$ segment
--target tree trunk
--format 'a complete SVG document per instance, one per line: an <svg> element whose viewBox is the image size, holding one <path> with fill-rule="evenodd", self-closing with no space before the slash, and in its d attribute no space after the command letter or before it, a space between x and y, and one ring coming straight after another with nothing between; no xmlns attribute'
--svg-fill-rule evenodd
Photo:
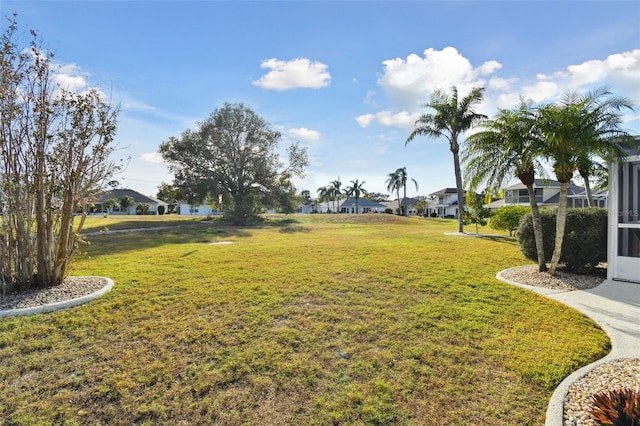
<svg viewBox="0 0 640 426"><path fill-rule="evenodd" d="M581 171L580 170L580 174L584 181L585 185L585 191L586 191L588 207L594 207L594 203L593 199L592 192L589 180L589 174L585 172Z"/></svg>
<svg viewBox="0 0 640 426"><path fill-rule="evenodd" d="M403 187L403 191L404 199L403 198L404 206L404 212L403 212L405 217L409 216L408 215L407 203L406 190L406 183Z"/></svg>
<svg viewBox="0 0 640 426"><path fill-rule="evenodd" d="M536 246L539 272L543 272L547 271L544 249L543 238L543 233L539 208L535 195L533 184L526 185L529 197L529 200L532 212L533 228Z"/></svg>
<svg viewBox="0 0 640 426"><path fill-rule="evenodd" d="M555 245L549 269L549 272L553 277L559 264L561 254L565 228L567 213L567 192L568 182L560 182L560 197L556 220L556 228Z"/></svg>
<svg viewBox="0 0 640 426"><path fill-rule="evenodd" d="M463 193L461 172L460 165L459 155L457 145L457 141L454 150L453 146L451 150L454 158L454 169L456 182L456 186L458 201L458 232L463 233L464 231L463 227L464 203L464 197Z"/></svg>

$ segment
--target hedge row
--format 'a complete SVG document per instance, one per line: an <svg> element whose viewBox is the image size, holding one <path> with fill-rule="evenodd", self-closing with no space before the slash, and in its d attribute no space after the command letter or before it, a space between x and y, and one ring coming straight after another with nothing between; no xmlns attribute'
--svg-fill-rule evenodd
<svg viewBox="0 0 640 426"><path fill-rule="evenodd" d="M607 229L608 217L606 209L596 208L583 208L579 209L568 209L567 218L560 262L565 264L566 269L578 270L597 266L600 262L607 262ZM530 213L522 218L518 230L518 238L521 251L530 260L537 261L537 255L532 223L532 217ZM541 217L545 256L547 262L551 260L555 244L556 211L541 210Z"/></svg>

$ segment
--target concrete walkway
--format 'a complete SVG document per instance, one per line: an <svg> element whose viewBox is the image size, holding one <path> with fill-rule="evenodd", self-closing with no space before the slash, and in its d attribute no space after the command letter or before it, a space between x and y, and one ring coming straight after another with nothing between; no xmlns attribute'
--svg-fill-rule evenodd
<svg viewBox="0 0 640 426"><path fill-rule="evenodd" d="M605 357L576 371L563 380L553 393L546 414L546 426L563 426L563 407L565 397L571 385L583 377L597 366L622 358L633 358L640 359L640 284L606 280L600 285L590 290L557 290L520 284L503 278L499 272L497 278L503 281L532 291L560 302L581 312L597 323L608 335L612 344L612 351Z"/></svg>

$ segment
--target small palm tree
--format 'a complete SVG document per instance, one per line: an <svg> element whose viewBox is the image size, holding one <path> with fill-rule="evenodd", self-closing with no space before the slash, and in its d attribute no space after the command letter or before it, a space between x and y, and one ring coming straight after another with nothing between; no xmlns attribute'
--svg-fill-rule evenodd
<svg viewBox="0 0 640 426"><path fill-rule="evenodd" d="M536 243L539 272L547 271L543 242L543 233L539 209L535 195L534 185L536 174L544 169L538 158L542 150L542 143L535 126L535 113L529 103L522 101L517 109L509 110L501 110L494 119L483 122L480 126L481 130L468 137L462 155L463 164L465 168L465 181L469 182L471 192L475 191L483 182L489 190L497 191L515 175L526 187L532 212L534 234Z"/></svg>
<svg viewBox="0 0 640 426"><path fill-rule="evenodd" d="M126 209L127 213L128 215L129 213L129 207L132 207L136 205L136 203L132 196L124 195L120 200L120 207Z"/></svg>
<svg viewBox="0 0 640 426"><path fill-rule="evenodd" d="M459 157L460 144L459 139L460 135L479 121L486 119L485 115L476 112L475 107L482 101L484 88L474 88L465 98L459 99L457 87L453 86L450 95L441 90L436 90L432 95L429 103L424 106L432 109L436 112L424 114L415 122L416 127L406 140L405 146L417 136L444 137L449 141L450 149L453 155L458 204L459 204L458 212L459 232L463 232L464 220L464 199Z"/></svg>
<svg viewBox="0 0 640 426"><path fill-rule="evenodd" d="M111 209L116 208L120 207L119 206L118 200L115 198L109 198L102 203L103 209L107 208L106 209L106 211L104 211L105 214L114 211Z"/></svg>
<svg viewBox="0 0 640 426"><path fill-rule="evenodd" d="M324 187L319 187L316 191L318 195L318 201L321 202L328 201L331 195L332 190L331 188L327 186L322 186Z"/></svg>
<svg viewBox="0 0 640 426"><path fill-rule="evenodd" d="M620 113L622 109L633 109L633 105L628 99L621 97L613 97L611 92L606 88L601 88L582 95L572 91L565 93L558 103L542 106L539 110L538 125L544 137L545 145L544 157L552 163L553 170L560 185L560 194L556 222L556 237L554 249L548 273L554 275L559 263L562 250L567 211L567 187L579 165L581 160L592 154L607 158L619 158L624 155L623 150L613 141L630 136L620 128L622 122Z"/></svg>
<svg viewBox="0 0 640 426"><path fill-rule="evenodd" d="M356 214L359 213L359 201L360 197L365 195L369 192L364 188L365 181L360 182L357 178L355 181L350 181L351 185L345 188L345 193L347 197L354 196L356 203Z"/></svg>

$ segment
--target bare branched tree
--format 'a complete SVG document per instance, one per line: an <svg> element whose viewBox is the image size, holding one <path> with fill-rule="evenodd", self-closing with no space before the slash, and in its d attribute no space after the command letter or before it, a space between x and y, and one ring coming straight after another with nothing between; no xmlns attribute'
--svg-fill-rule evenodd
<svg viewBox="0 0 640 426"><path fill-rule="evenodd" d="M0 278L4 289L25 289L32 287L57 285L62 283L69 264L81 240L79 233L83 226L88 201L99 192L122 166L111 160L118 109L103 101L95 88L82 93L73 93L58 87L54 82L53 54L42 49L36 32L31 31L31 41L27 49L18 44L18 29L14 14L1 38L0 113L0 206L3 214L0 220Z"/></svg>

